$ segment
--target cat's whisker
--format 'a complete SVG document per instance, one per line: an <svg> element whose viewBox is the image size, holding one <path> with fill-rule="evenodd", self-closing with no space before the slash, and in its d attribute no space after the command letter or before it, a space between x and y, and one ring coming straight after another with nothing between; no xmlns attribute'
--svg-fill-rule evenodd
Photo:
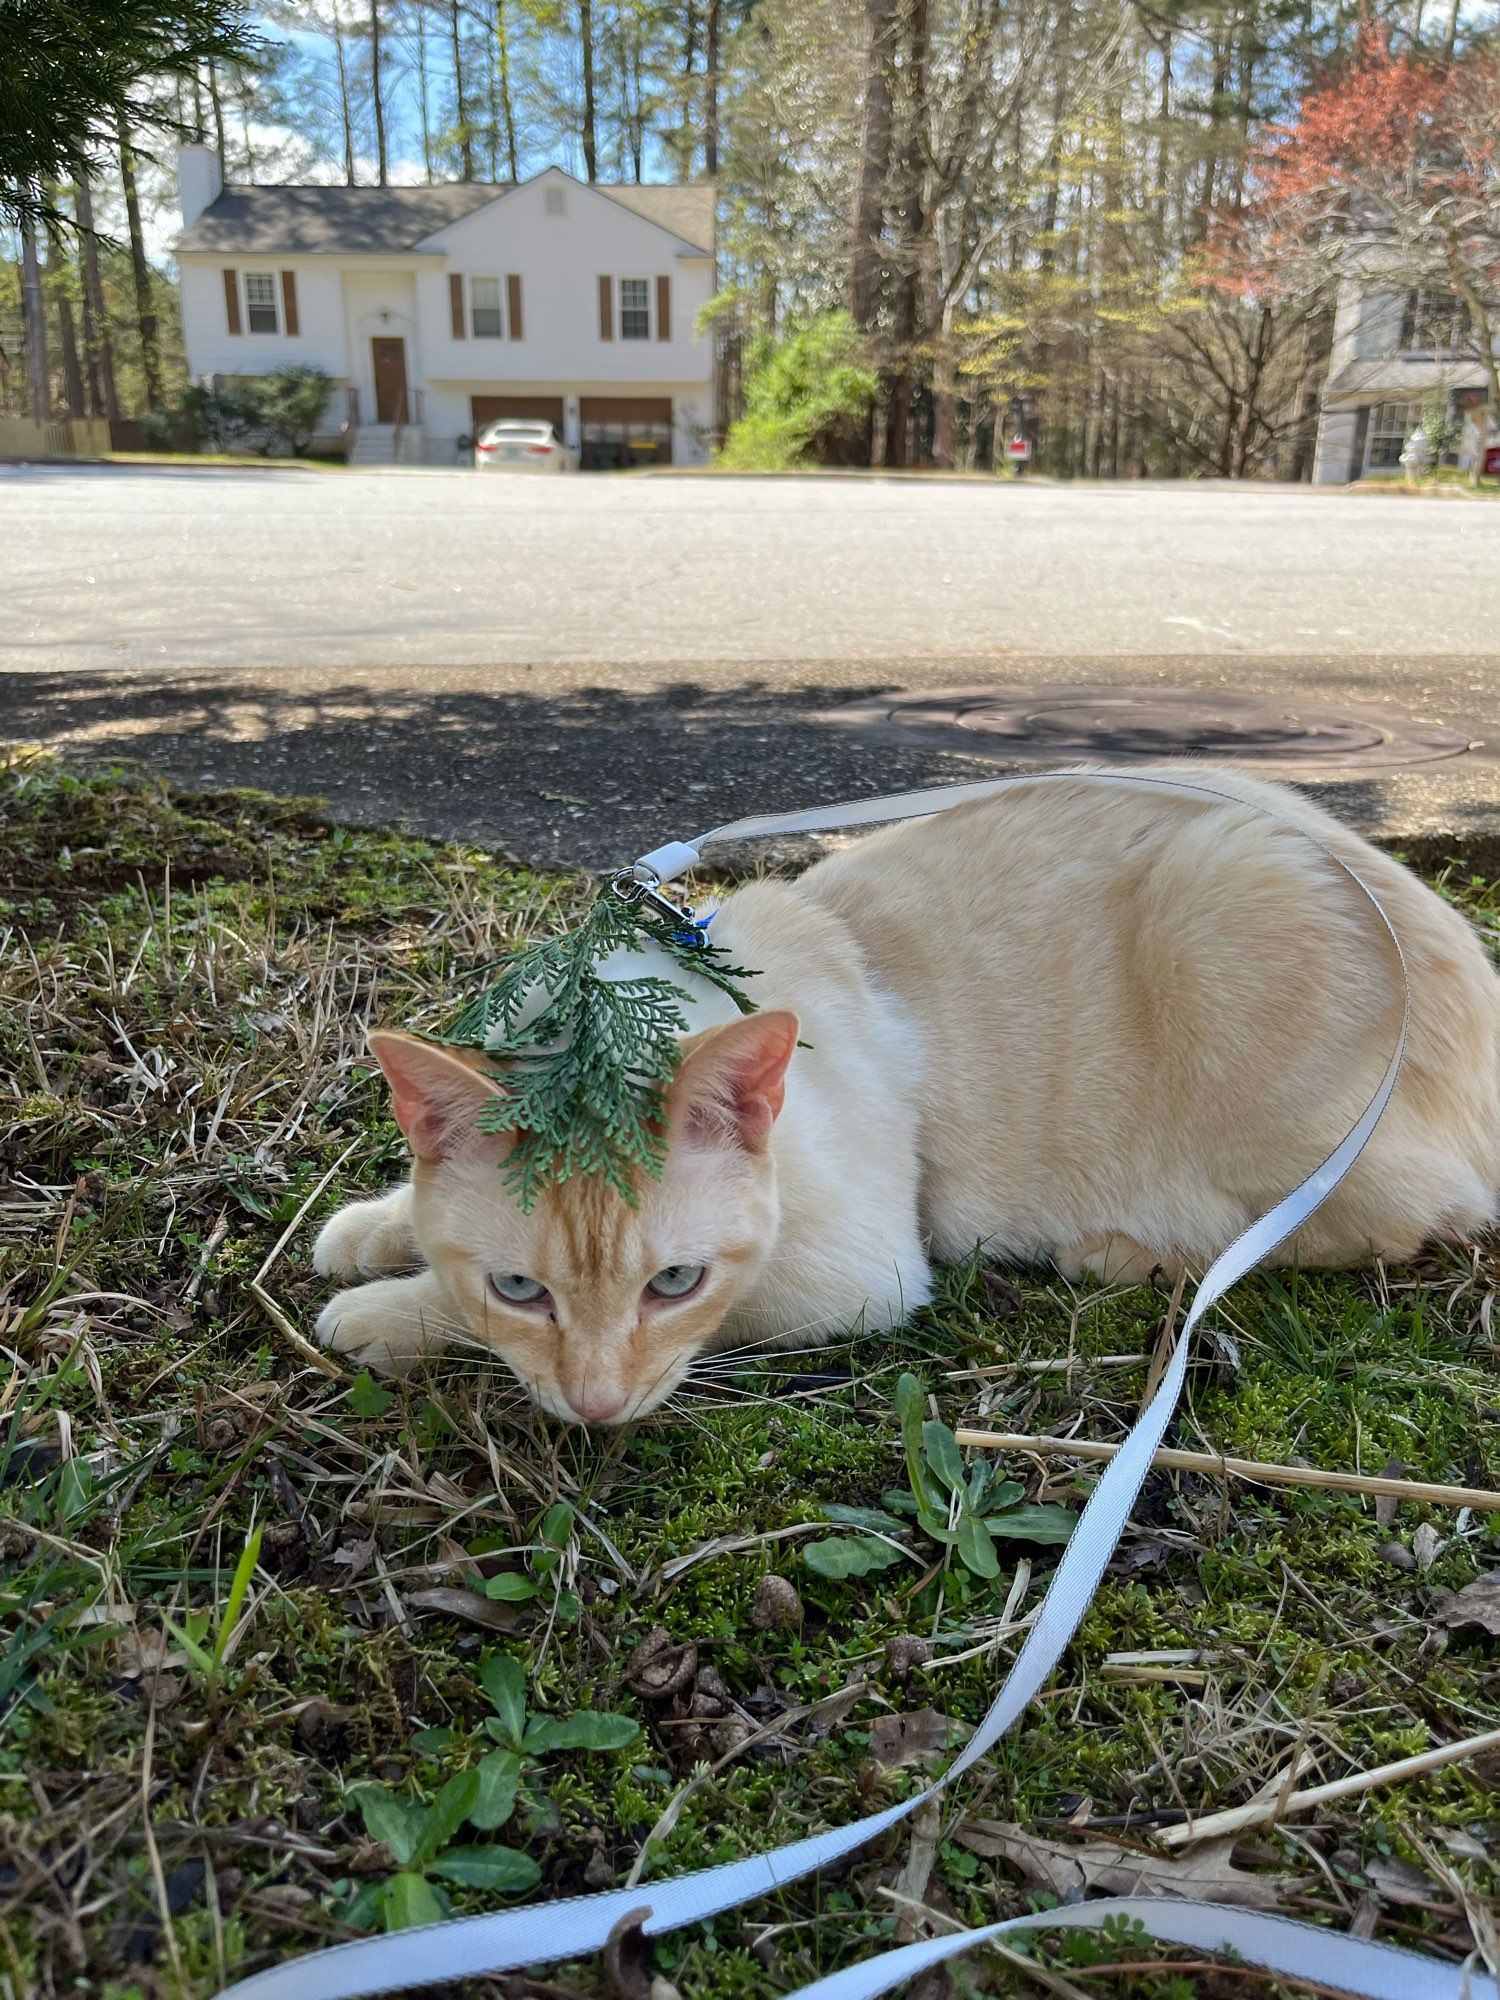
<svg viewBox="0 0 1500 2000"><path fill-rule="evenodd" d="M695 1414L687 1410L674 1395L663 1399L658 1408L670 1412L681 1421L691 1425L710 1438L717 1438L711 1427Z"/></svg>

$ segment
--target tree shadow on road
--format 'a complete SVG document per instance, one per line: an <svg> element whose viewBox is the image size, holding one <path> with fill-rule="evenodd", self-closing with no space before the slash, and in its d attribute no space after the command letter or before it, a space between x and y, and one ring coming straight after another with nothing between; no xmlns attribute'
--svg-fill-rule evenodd
<svg viewBox="0 0 1500 2000"><path fill-rule="evenodd" d="M94 764L126 759L188 788L242 786L325 799L333 817L356 825L392 824L508 850L531 862L606 868L658 843L741 816L1001 774L1005 762L829 723L818 715L890 685L747 679L725 688L683 678L647 691L588 685L540 692L492 691L482 668L415 674L405 670L189 673L148 681L126 671L0 674L0 732L13 740L37 741ZM1298 782L1336 812L1378 835L1387 817L1387 789L1381 781ZM1461 826L1466 808L1455 801L1452 823Z"/></svg>

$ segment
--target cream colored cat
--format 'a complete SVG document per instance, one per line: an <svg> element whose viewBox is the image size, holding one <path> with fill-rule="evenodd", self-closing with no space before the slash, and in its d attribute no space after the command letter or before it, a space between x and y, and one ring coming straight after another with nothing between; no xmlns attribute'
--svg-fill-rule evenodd
<svg viewBox="0 0 1500 2000"><path fill-rule="evenodd" d="M1380 922L1343 873L1297 833L1238 805L1052 782L862 838L791 883L756 883L726 897L713 932L735 961L762 969L752 989L762 1011L694 1029L673 1087L665 1176L642 1180L637 1208L589 1180L549 1190L526 1217L502 1188L499 1141L475 1134L475 1111L504 1080L476 1058L391 1032L372 1037L415 1161L409 1185L334 1216L313 1256L320 1272L376 1279L338 1294L318 1320L327 1345L393 1374L446 1343L499 1355L547 1411L582 1422L620 1423L658 1405L708 1347L828 1338L896 1323L930 1297L930 1261L987 1255L1128 1280L1204 1266L1250 1221L1298 1183L1352 1125L1382 1074L1399 1027L1399 978ZM1163 771L1267 807L1354 864L1383 900L1408 956L1414 1003L1406 1067L1385 1118L1346 1181L1281 1256L1329 1266L1411 1256L1426 1238L1466 1238L1493 1220L1500 1181L1500 981L1464 920L1410 874L1290 791L1196 763Z"/></svg>

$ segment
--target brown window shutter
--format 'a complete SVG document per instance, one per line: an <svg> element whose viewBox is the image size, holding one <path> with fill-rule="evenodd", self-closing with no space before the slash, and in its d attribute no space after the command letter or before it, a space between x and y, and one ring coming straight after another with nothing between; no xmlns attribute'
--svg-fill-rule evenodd
<svg viewBox="0 0 1500 2000"><path fill-rule="evenodd" d="M231 267L223 270L224 291L228 332L232 335L239 335L242 330L237 271Z"/></svg>
<svg viewBox="0 0 1500 2000"><path fill-rule="evenodd" d="M509 274L506 279L507 299L507 320L509 335L512 340L521 340L524 336L521 279L520 274Z"/></svg>
<svg viewBox="0 0 1500 2000"><path fill-rule="evenodd" d="M284 332L291 337L298 336L300 329L295 271L284 268L281 273L281 282L284 312Z"/></svg>
<svg viewBox="0 0 1500 2000"><path fill-rule="evenodd" d="M657 336L660 341L669 341L671 337L671 281L669 275L658 275L656 282Z"/></svg>
<svg viewBox="0 0 1500 2000"><path fill-rule="evenodd" d="M456 340L463 340L466 336L463 277L459 274L454 273L449 276L450 313L452 337Z"/></svg>
<svg viewBox="0 0 1500 2000"><path fill-rule="evenodd" d="M613 278L601 275L598 280L599 330L601 340L608 341L613 339Z"/></svg>

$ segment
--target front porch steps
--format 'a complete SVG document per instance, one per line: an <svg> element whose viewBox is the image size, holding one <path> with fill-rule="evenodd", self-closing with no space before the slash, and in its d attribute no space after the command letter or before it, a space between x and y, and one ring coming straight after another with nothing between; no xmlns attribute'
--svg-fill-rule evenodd
<svg viewBox="0 0 1500 2000"><path fill-rule="evenodd" d="M388 425L362 425L357 432L349 463L356 466L370 466L399 464L421 464L424 460L425 441L421 425L404 425L400 429L398 446L397 426Z"/></svg>

